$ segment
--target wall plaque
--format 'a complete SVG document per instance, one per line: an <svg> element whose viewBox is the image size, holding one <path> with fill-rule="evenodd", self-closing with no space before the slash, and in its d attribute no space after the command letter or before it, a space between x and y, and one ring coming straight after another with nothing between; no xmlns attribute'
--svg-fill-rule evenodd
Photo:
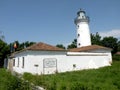
<svg viewBox="0 0 120 90"><path fill-rule="evenodd" d="M57 59L55 58L46 58L43 60L44 66L44 68L49 68L58 66L57 65Z"/></svg>

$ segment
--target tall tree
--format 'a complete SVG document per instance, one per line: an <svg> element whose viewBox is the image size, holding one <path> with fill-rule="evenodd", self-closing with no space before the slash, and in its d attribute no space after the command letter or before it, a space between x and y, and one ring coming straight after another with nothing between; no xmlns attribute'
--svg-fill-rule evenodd
<svg viewBox="0 0 120 90"><path fill-rule="evenodd" d="M120 41L118 41L118 39L111 36L109 37L105 37L102 39L98 32L95 34L91 34L91 41L93 46L94 44L104 46L112 49L112 54L117 53L115 52L120 51ZM70 49L78 47L77 46L77 39L74 39L72 43L69 45L68 45L67 49Z"/></svg>
<svg viewBox="0 0 120 90"><path fill-rule="evenodd" d="M0 67L3 67L4 61L4 60L10 52L10 48L9 47L5 42L0 39Z"/></svg>
<svg viewBox="0 0 120 90"><path fill-rule="evenodd" d="M101 45L102 44L101 41L101 37L98 32L95 34L91 34L91 41L92 45L96 44L97 45Z"/></svg>
<svg viewBox="0 0 120 90"><path fill-rule="evenodd" d="M104 37L102 41L102 45L106 47L112 48L112 52L113 54L117 52L118 50L118 39L111 36L109 37Z"/></svg>
<svg viewBox="0 0 120 90"><path fill-rule="evenodd" d="M120 51L120 41L118 41L118 51Z"/></svg>

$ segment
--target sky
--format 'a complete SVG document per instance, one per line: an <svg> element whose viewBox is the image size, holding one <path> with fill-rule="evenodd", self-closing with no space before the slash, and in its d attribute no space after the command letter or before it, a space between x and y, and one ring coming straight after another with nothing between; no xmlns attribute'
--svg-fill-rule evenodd
<svg viewBox="0 0 120 90"><path fill-rule="evenodd" d="M120 37L120 0L0 0L0 36L2 33L5 37L5 41L8 43L15 42L13 41L26 42L24 41L42 42L53 45L60 44L67 45L71 43L76 37L76 25L74 24L74 20L77 16L77 12L82 8L90 18L90 22L89 24L90 28L90 32L94 34L97 32L103 37L106 36L111 36L115 37L119 39Z"/></svg>

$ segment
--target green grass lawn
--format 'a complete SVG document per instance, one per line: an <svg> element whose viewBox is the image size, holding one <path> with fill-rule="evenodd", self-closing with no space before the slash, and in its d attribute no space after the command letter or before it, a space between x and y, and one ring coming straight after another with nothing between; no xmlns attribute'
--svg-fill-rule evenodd
<svg viewBox="0 0 120 90"><path fill-rule="evenodd" d="M5 69L1 68L0 71L0 90L32 90L29 83L24 81L17 77L12 75L12 74Z"/></svg>
<svg viewBox="0 0 120 90"><path fill-rule="evenodd" d="M41 86L47 89L48 90L120 90L120 61L116 61L111 65L113 66L104 67L99 69L89 70L76 71L63 73L60 73L52 75L39 75L41 76L36 75L32 75L28 73L25 73L22 77L30 82L35 83L33 84Z"/></svg>

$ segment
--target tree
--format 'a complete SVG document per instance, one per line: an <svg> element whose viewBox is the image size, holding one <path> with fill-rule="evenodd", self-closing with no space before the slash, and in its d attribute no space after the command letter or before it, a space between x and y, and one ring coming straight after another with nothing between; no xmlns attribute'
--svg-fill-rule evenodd
<svg viewBox="0 0 120 90"><path fill-rule="evenodd" d="M104 37L102 40L102 45L106 47L112 48L112 52L113 54L117 52L118 50L118 39L111 36L109 37Z"/></svg>
<svg viewBox="0 0 120 90"><path fill-rule="evenodd" d="M9 47L5 42L0 39L0 67L3 67L5 57L6 59L7 57L7 56L10 52L10 48Z"/></svg>
<svg viewBox="0 0 120 90"><path fill-rule="evenodd" d="M118 41L118 51L120 51L120 41Z"/></svg>
<svg viewBox="0 0 120 90"><path fill-rule="evenodd" d="M65 49L65 45L64 47L62 44L58 44L55 46L63 49Z"/></svg>
<svg viewBox="0 0 120 90"><path fill-rule="evenodd" d="M31 46L31 45L35 44L35 42L31 42L27 41L25 43L24 41L24 46L27 47Z"/></svg>
<svg viewBox="0 0 120 90"><path fill-rule="evenodd" d="M34 44L35 44L35 42L31 42L27 41L22 43L19 43L19 41L14 41L13 43L9 43L11 44L9 45L11 49L11 52L18 51L19 51ZM14 46L16 43L16 49Z"/></svg>
<svg viewBox="0 0 120 90"><path fill-rule="evenodd" d="M104 46L112 49L112 54L117 53L115 52L120 51L120 41L118 41L118 39L111 36L109 37L104 37L102 40L101 37L98 32L95 34L91 34L91 42L93 46L94 44ZM77 48L77 39L73 39L75 40L69 45L68 45L67 49Z"/></svg>
<svg viewBox="0 0 120 90"><path fill-rule="evenodd" d="M95 34L91 34L91 41L92 45L96 44L97 45L101 45L102 44L101 41L101 37L98 33L98 32Z"/></svg>
<svg viewBox="0 0 120 90"><path fill-rule="evenodd" d="M67 49L77 48L77 39L73 39L75 40L69 45L68 45Z"/></svg>

